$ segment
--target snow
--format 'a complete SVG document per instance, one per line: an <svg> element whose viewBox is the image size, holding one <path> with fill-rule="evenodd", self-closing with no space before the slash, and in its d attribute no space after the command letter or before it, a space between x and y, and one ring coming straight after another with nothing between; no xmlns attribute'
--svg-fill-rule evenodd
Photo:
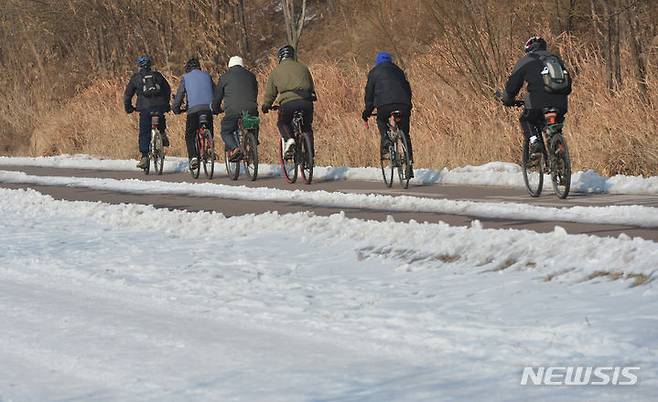
<svg viewBox="0 0 658 402"><path fill-rule="evenodd" d="M568 222L604 224L618 224L642 227L658 227L658 208L638 205L608 206L603 207L579 206L557 208L518 203L501 203L459 200L437 199L409 196L394 196L378 194L355 194L338 192L287 190L264 187L252 187L207 183L177 183L158 181L146 181L133 179L121 180L105 178L96 178L28 175L22 172L0 170L0 182L45 185L67 186L141 194L174 194L190 196L201 196L240 200L287 202L293 202L306 205L341 208L366 208L383 211L438 213L476 217L502 219L522 219L542 221L546 220Z"/></svg>
<svg viewBox="0 0 658 402"><path fill-rule="evenodd" d="M492 162L477 166L466 166L450 170L416 169L414 183L425 184L454 184L517 187L524 187L521 166L512 163L502 162ZM649 177L618 175L610 177L602 176L591 170L578 172L572 174L572 191L586 193L641 194L658 194L658 176ZM51 157L0 157L0 166L14 166L18 165L43 167L135 171L136 160L122 160L100 159L85 155L62 155ZM379 168L367 167L328 167L317 166L314 172L315 180L348 180L381 181L381 172ZM183 158L168 157L165 162L164 173L187 172L187 160ZM279 165L260 164L259 173L260 177L278 176L282 173ZM220 173L225 173L224 165L219 163L216 167ZM548 176L545 182L550 183Z"/></svg>
<svg viewBox="0 0 658 402"><path fill-rule="evenodd" d="M658 395L658 317L655 311L658 294L655 283L658 244L637 238L606 238L567 234L561 227L546 235L527 231L482 229L476 220L469 228L437 224L361 221L343 216L318 217L308 213L281 215L273 213L226 218L219 213L170 211L148 206L59 201L30 190L0 190L0 362L0 401L178 401L182 400L311 401L574 400L655 400ZM522 368L529 365L639 365L639 386L540 387L519 385Z"/></svg>

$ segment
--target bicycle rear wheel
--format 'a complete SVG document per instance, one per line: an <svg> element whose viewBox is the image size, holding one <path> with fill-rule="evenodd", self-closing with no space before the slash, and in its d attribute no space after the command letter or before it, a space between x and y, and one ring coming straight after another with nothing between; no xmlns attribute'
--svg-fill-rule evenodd
<svg viewBox="0 0 658 402"><path fill-rule="evenodd" d="M527 189L531 197L537 197L541 194L543 186L543 168L545 165L544 154L543 152L532 155L530 153L530 146L528 138L524 139L522 163L524 181Z"/></svg>
<svg viewBox="0 0 658 402"><path fill-rule="evenodd" d="M280 161L283 175L288 183L295 183L297 179L297 165L295 160L296 158L297 151L293 152L292 155L284 155L284 144L283 139L279 142L280 148Z"/></svg>
<svg viewBox="0 0 658 402"><path fill-rule="evenodd" d="M398 171L398 175L400 182L401 186L405 189L407 189L409 184L411 172L411 163L405 138L402 132L399 132L397 138L396 144L395 145L397 149L396 152L398 159L397 167Z"/></svg>
<svg viewBox="0 0 658 402"><path fill-rule="evenodd" d="M213 178L216 156L213 138L209 130L205 129L203 134L205 138L205 150L203 158L203 167L205 176L209 179Z"/></svg>
<svg viewBox="0 0 658 402"><path fill-rule="evenodd" d="M385 159L380 157L380 163L384 182L387 188L392 187L393 180L394 166L393 160L395 157L395 152L394 147L388 147L388 155ZM384 152L380 145L380 155Z"/></svg>
<svg viewBox="0 0 658 402"><path fill-rule="evenodd" d="M225 151L225 165L228 176L234 181L238 179L240 172L240 161L233 162L229 160L229 153ZM239 136L235 133L233 133L234 138L239 144Z"/></svg>
<svg viewBox="0 0 658 402"><path fill-rule="evenodd" d="M550 148L551 152L551 177L554 190L559 199L565 199L568 195L570 190L571 174L571 164L567 146L562 135L558 133L553 136L551 140L551 144Z"/></svg>
<svg viewBox="0 0 658 402"><path fill-rule="evenodd" d="M195 137L195 148L198 161L197 164L196 168L192 168L191 164L189 168L191 174L194 179L198 179L200 174L201 166L200 160L202 156L202 145L200 140L200 136L197 132L197 134Z"/></svg>
<svg viewBox="0 0 658 402"><path fill-rule="evenodd" d="M157 175L162 175L165 156L165 149L163 145L162 136L161 132L158 130L154 130L153 134L154 138L152 144L151 156L153 160L154 170Z"/></svg>
<svg viewBox="0 0 658 402"><path fill-rule="evenodd" d="M303 139L300 150L299 155L300 160L298 161L299 163L300 171L303 179L306 184L311 184L313 176L314 164L314 160L313 145L310 133L304 133L302 137Z"/></svg>
<svg viewBox="0 0 658 402"><path fill-rule="evenodd" d="M246 173L249 178L253 181L257 180L258 172L258 146L256 137L253 131L249 130L244 138L244 151L243 160Z"/></svg>

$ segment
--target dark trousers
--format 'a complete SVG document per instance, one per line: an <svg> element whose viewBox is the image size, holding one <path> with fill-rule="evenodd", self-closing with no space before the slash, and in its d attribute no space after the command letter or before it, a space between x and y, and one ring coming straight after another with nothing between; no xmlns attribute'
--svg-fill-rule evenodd
<svg viewBox="0 0 658 402"><path fill-rule="evenodd" d="M398 124L400 128L405 136L407 143L409 156L412 162L413 160L413 151L411 139L409 133L410 128L411 106L404 104L388 104L377 107L377 124L380 132L382 149L386 149L389 141L387 135L388 123L390 115L393 111L399 111L401 120Z"/></svg>
<svg viewBox="0 0 658 402"><path fill-rule="evenodd" d="M291 124L294 117L294 113L300 110L303 114L303 118L304 126L302 130L311 134L312 138L312 128L314 109L313 103L311 101L301 100L294 100L281 105L279 111L277 126L283 139L287 140L291 138L291 131L292 129Z"/></svg>
<svg viewBox="0 0 658 402"><path fill-rule="evenodd" d="M525 109L519 118L519 122L523 131L525 138L528 139L534 135L536 135L541 138L540 134L545 124L544 112L540 109ZM565 114L559 111L557 118L557 123L562 123L565 118Z"/></svg>
<svg viewBox="0 0 658 402"><path fill-rule="evenodd" d="M185 134L185 138L188 156L188 158L197 157L199 156L197 151L195 147L195 141L196 133L199 127L199 117L205 114L207 117L207 127L213 135L213 116L211 111L198 111L200 112L189 113L187 114Z"/></svg>
<svg viewBox="0 0 658 402"><path fill-rule="evenodd" d="M151 136L151 115L152 111L141 111L139 121L139 149L142 157L148 156L150 146ZM166 129L166 121L164 113L158 112L160 116L159 123L159 128L163 133Z"/></svg>
<svg viewBox="0 0 658 402"><path fill-rule="evenodd" d="M238 130L238 121L241 116L241 113L229 113L227 112L224 116L221 122L221 136L223 141L225 145L225 151L231 150L235 148L239 145L236 141L234 134L234 132ZM251 110L247 110L248 113L253 116L258 116L258 112L255 108Z"/></svg>

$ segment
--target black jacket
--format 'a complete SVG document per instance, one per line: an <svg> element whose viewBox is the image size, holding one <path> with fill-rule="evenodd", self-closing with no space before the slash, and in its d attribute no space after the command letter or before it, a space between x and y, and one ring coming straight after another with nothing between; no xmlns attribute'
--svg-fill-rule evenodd
<svg viewBox="0 0 658 402"><path fill-rule="evenodd" d="M547 93L544 88L544 83L541 73L544 68L544 64L539 57L553 55L552 53L543 50L529 53L518 61L506 83L503 98L505 104L510 105L526 81L528 94L524 100L526 109L537 109L541 110L550 107L557 107L565 114L568 110L568 96L571 92L571 87L572 75L569 76L569 88L565 94L557 94ZM560 62L564 69L564 62L560 59Z"/></svg>
<svg viewBox="0 0 658 402"><path fill-rule="evenodd" d="M126 111L132 110L132 98L136 93L137 97L136 111L151 111L168 112L170 108L171 87L167 81L161 73L157 71L141 69L133 75L127 85L124 94L124 107ZM142 78L148 74L153 74L158 79L161 86L161 91L159 95L152 97L145 97L143 94L143 87Z"/></svg>
<svg viewBox="0 0 658 402"><path fill-rule="evenodd" d="M365 89L365 114L370 114L377 107L389 104L404 104L412 106L412 93L410 85L404 73L398 66L391 62L382 62L371 69L368 75L368 79Z"/></svg>
<svg viewBox="0 0 658 402"><path fill-rule="evenodd" d="M239 114L245 110L251 113L257 113L257 107L258 85L255 75L241 66L233 66L225 73L220 78L219 83L215 88L212 106L213 111L216 113L220 111L220 107L223 102L226 115L232 115Z"/></svg>

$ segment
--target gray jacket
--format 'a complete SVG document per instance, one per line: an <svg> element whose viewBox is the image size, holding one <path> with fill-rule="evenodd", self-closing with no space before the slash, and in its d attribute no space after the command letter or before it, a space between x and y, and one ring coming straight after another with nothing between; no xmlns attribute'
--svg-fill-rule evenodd
<svg viewBox="0 0 658 402"><path fill-rule="evenodd" d="M225 73L220 78L219 83L215 90L212 108L215 113L219 112L222 102L226 115L234 115L239 114L243 111L248 111L252 114L257 113L257 107L258 85L255 75L241 66L233 66Z"/></svg>
<svg viewBox="0 0 658 402"><path fill-rule="evenodd" d="M173 112L177 114L181 113L180 109L184 99L187 97L187 113L193 113L203 111L210 111L210 106L212 99L214 88L214 82L207 72L196 69L183 75L176 93L172 106Z"/></svg>

